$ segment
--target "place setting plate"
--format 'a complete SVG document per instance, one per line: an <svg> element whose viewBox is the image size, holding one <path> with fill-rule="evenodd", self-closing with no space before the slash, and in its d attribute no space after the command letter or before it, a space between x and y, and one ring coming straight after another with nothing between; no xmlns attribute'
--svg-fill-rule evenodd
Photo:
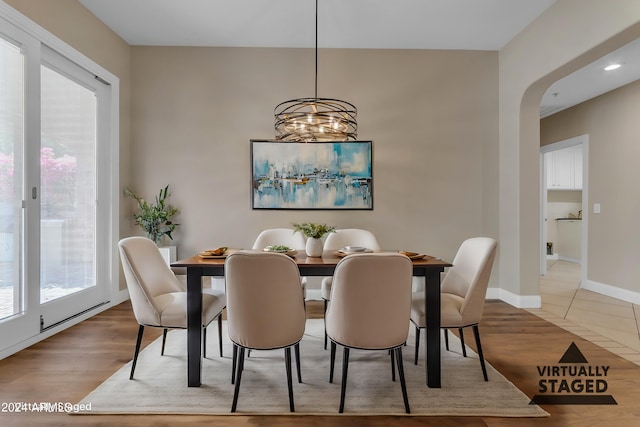
<svg viewBox="0 0 640 427"><path fill-rule="evenodd" d="M412 260L418 260L423 259L428 256L424 254L420 254L416 252L406 251L398 251L398 253L405 255L411 259ZM428 257L428 259L432 258L433 257Z"/></svg>
<svg viewBox="0 0 640 427"><path fill-rule="evenodd" d="M365 247L355 246L346 246L334 252L338 256L343 257L347 255L362 253L370 253L374 252L373 250Z"/></svg>
<svg viewBox="0 0 640 427"><path fill-rule="evenodd" d="M226 258L232 250L226 247L219 247L215 249L205 250L198 253L198 257L205 259L219 259Z"/></svg>
<svg viewBox="0 0 640 427"><path fill-rule="evenodd" d="M269 245L271 246L267 246L262 250L265 252L281 253L292 257L296 255L298 252L298 250L283 246L284 245Z"/></svg>

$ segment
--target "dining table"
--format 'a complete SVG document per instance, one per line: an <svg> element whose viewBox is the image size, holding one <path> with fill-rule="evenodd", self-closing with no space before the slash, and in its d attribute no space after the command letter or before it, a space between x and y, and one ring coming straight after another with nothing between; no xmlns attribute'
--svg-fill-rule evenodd
<svg viewBox="0 0 640 427"><path fill-rule="evenodd" d="M202 276L224 276L225 256L204 257L197 254L188 258L171 263L171 267L182 268L186 269L187 281L187 381L188 387L199 387L201 383L202 351ZM428 256L417 259L412 259L413 267L413 276L425 277L424 293L425 297L426 323L425 368L426 372L426 386L432 388L441 388L441 342L440 327L441 321L440 306L441 302L440 291L441 272L451 264L439 258ZM334 251L324 251L321 257L308 257L302 250L292 256L298 267L301 276L332 276L336 266L344 254Z"/></svg>

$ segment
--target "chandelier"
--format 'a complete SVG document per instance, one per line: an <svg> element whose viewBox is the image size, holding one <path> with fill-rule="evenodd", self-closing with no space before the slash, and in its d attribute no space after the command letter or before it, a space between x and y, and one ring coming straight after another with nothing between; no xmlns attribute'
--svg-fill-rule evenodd
<svg viewBox="0 0 640 427"><path fill-rule="evenodd" d="M315 4L315 96L311 98L301 98L289 100L279 104L274 108L276 140L303 142L336 141L357 140L357 108L352 104L342 100L327 98L318 98L317 94L318 54L318 0Z"/></svg>

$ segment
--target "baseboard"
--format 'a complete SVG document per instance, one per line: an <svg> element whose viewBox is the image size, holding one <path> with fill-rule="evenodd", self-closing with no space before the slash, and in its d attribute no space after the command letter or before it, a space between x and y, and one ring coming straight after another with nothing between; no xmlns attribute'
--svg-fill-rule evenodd
<svg viewBox="0 0 640 427"><path fill-rule="evenodd" d="M517 308L541 308L541 297L537 295L524 296L515 294L506 290L499 288L488 288L486 296L486 299L499 299Z"/></svg>
<svg viewBox="0 0 640 427"><path fill-rule="evenodd" d="M569 257L560 255L558 256L558 260L568 262L574 263L581 264L581 260L579 259Z"/></svg>
<svg viewBox="0 0 640 427"><path fill-rule="evenodd" d="M587 280L581 284L581 288L587 290L610 297L631 303L640 305L640 293L638 292L629 290L598 282L591 280Z"/></svg>
<svg viewBox="0 0 640 427"><path fill-rule="evenodd" d="M307 288L306 293L306 299L307 301L316 300L322 300L321 294L321 290L319 289L311 289Z"/></svg>

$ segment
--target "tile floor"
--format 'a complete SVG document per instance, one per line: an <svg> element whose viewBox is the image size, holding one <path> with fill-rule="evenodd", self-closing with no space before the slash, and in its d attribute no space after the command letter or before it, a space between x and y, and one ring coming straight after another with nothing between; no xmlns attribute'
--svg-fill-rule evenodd
<svg viewBox="0 0 640 427"><path fill-rule="evenodd" d="M536 315L584 338L622 357L640 365L640 306L586 290L580 288L580 264L561 261L549 261L547 274L540 277L540 289L542 301L542 308L528 310Z"/></svg>

